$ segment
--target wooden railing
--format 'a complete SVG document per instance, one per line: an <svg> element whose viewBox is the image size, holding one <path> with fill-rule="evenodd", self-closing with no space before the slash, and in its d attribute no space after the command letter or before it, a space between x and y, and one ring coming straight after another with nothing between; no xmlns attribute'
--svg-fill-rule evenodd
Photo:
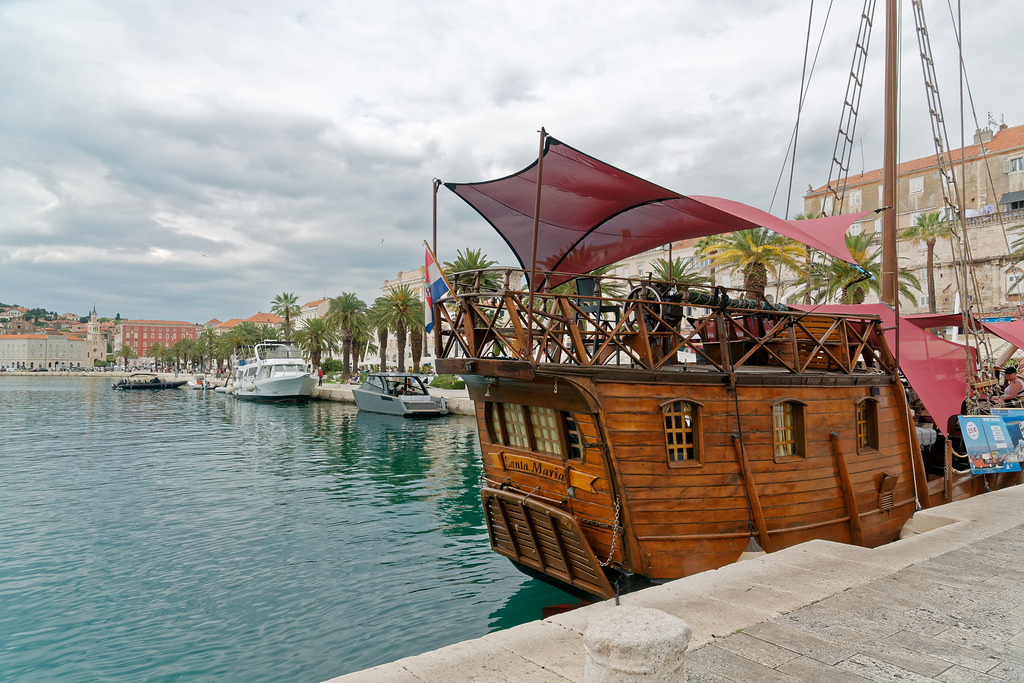
<svg viewBox="0 0 1024 683"><path fill-rule="evenodd" d="M583 366L617 365L654 370L681 363L680 355L723 372L732 372L744 366L771 366L798 373L816 369L852 373L859 363L891 371L894 363L876 316L842 316L795 311L763 301L744 299L720 287L712 291L639 278L600 278L596 292L619 292L615 295L579 294L571 281L552 290L534 292L530 309L531 293L509 287L527 279L520 271L500 270L459 274L455 280L455 299L435 306L435 354L440 358L495 358ZM560 282L568 276L545 274L548 282Z"/></svg>

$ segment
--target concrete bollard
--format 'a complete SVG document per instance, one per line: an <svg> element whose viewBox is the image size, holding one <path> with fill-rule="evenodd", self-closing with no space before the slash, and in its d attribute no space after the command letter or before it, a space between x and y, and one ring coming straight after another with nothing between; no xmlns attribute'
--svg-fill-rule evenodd
<svg viewBox="0 0 1024 683"><path fill-rule="evenodd" d="M585 655L584 683L630 683L641 681L647 683L676 682L683 681L684 657L691 635L691 629L685 621L658 609L639 607L619 606L601 613L590 620L583 635Z"/></svg>

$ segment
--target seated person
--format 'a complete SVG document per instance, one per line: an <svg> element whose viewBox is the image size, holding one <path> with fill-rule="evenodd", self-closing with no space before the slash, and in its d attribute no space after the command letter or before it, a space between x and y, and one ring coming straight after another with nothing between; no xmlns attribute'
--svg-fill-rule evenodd
<svg viewBox="0 0 1024 683"><path fill-rule="evenodd" d="M1021 406L1021 397L1024 396L1024 381L1017 376L1017 367L1009 366L1003 369L1004 378L1007 383L1006 387L1003 393L996 401L1003 406Z"/></svg>

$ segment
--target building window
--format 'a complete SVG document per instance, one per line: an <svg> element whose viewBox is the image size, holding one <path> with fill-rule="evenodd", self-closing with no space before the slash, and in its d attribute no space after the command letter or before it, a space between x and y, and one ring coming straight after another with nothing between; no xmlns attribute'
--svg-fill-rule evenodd
<svg viewBox="0 0 1024 683"><path fill-rule="evenodd" d="M823 200L822 213L825 217L831 215L833 207L833 199L834 199L832 195L827 195Z"/></svg>
<svg viewBox="0 0 1024 683"><path fill-rule="evenodd" d="M858 451L877 450L879 442L878 435L878 411L877 400L870 398L864 398L859 401L856 406L857 445Z"/></svg>
<svg viewBox="0 0 1024 683"><path fill-rule="evenodd" d="M917 177L909 179L909 192L911 195L923 193L924 189L924 177Z"/></svg>
<svg viewBox="0 0 1024 683"><path fill-rule="evenodd" d="M851 208L857 208L861 207L862 203L862 194L861 190L857 190L850 193L849 198L849 204Z"/></svg>
<svg viewBox="0 0 1024 683"><path fill-rule="evenodd" d="M700 444L699 419L700 405L689 401L681 400L674 400L662 406L668 461L669 465L700 464Z"/></svg>
<svg viewBox="0 0 1024 683"><path fill-rule="evenodd" d="M800 402L791 400L784 400L772 405L774 450L776 462L804 455L804 441L803 406Z"/></svg>
<svg viewBox="0 0 1024 683"><path fill-rule="evenodd" d="M1005 163L1005 169L1007 173L1015 173L1024 171L1024 157L1017 157L1019 158L1008 159Z"/></svg>

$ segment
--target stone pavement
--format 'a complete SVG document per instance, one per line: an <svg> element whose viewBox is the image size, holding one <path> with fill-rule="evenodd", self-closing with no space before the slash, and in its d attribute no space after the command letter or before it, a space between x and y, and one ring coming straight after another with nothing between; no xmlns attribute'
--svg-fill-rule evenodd
<svg viewBox="0 0 1024 683"><path fill-rule="evenodd" d="M1024 485L919 512L913 521L917 534L874 550L818 540L621 597L622 604L656 608L684 619L694 631L686 655L686 682L753 681L1024 681ZM583 633L590 618L616 605L609 601L335 679L331 683L437 683L453 681L566 683L583 681L584 664Z"/></svg>

